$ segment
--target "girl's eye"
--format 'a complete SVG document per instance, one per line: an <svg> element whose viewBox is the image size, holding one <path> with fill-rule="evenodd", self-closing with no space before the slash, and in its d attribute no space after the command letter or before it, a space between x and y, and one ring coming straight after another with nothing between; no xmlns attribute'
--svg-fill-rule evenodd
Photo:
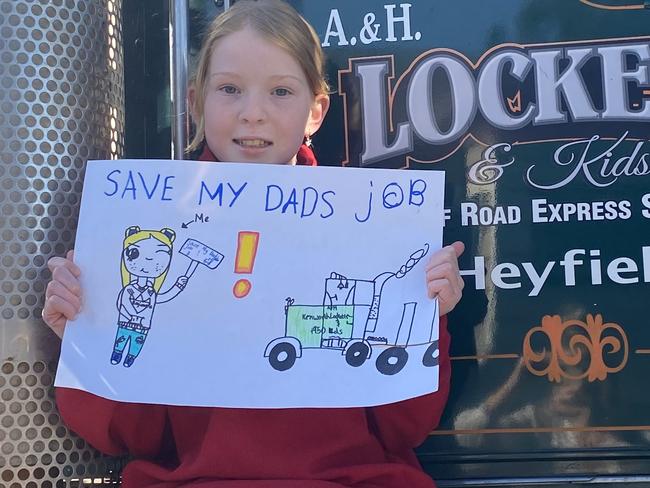
<svg viewBox="0 0 650 488"><path fill-rule="evenodd" d="M160 249L161 250L157 250L156 253L164 253L168 255L171 255L171 251L170 250L166 250Z"/></svg>
<svg viewBox="0 0 650 488"><path fill-rule="evenodd" d="M219 90L227 94L232 95L238 93L238 89L234 86L230 85L226 85L221 87L220 86Z"/></svg>
<svg viewBox="0 0 650 488"><path fill-rule="evenodd" d="M273 92L273 94L280 97L284 97L289 95L292 93L286 88L276 88Z"/></svg>
<svg viewBox="0 0 650 488"><path fill-rule="evenodd" d="M139 257L139 252L137 248L128 248L124 251L126 256L129 261L133 261Z"/></svg>

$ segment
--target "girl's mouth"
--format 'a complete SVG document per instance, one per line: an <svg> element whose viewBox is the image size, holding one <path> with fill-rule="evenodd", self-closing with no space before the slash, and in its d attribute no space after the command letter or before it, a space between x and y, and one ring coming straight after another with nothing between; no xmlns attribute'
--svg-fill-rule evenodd
<svg viewBox="0 0 650 488"><path fill-rule="evenodd" d="M272 145L272 142L260 139L249 138L251 139L233 139L233 142L241 147L246 148L264 148Z"/></svg>

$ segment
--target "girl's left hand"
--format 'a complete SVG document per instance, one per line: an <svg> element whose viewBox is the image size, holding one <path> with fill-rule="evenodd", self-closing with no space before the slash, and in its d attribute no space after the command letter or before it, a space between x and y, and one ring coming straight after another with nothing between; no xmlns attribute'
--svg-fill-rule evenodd
<svg viewBox="0 0 650 488"><path fill-rule="evenodd" d="M444 247L432 255L425 268L428 294L430 298L438 298L439 302L439 308L441 316L450 312L461 299L464 286L464 282L460 275L458 263L458 258L464 251L465 247L462 242L458 241L448 246Z"/></svg>

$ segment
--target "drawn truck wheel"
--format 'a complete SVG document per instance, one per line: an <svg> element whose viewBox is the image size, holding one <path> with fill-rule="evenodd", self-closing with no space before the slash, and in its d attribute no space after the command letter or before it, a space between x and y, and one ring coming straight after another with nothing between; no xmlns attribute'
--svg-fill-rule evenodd
<svg viewBox="0 0 650 488"><path fill-rule="evenodd" d="M297 355L296 348L291 343L285 342L280 342L273 346L269 354L269 361L271 366L278 371L284 371L289 369L294 365Z"/></svg>
<svg viewBox="0 0 650 488"><path fill-rule="evenodd" d="M382 352L378 357L376 361L376 366L379 372L385 375L393 375L399 373L407 363L408 359L408 354L405 348L401 347L391 347Z"/></svg>
<svg viewBox="0 0 650 488"><path fill-rule="evenodd" d="M346 361L350 366L357 367L361 366L366 360L370 354L370 347L365 343L360 341L354 343L350 345L345 354Z"/></svg>
<svg viewBox="0 0 650 488"><path fill-rule="evenodd" d="M433 367L439 365L439 345L438 341L433 341L427 348L424 354L422 362L425 367Z"/></svg>

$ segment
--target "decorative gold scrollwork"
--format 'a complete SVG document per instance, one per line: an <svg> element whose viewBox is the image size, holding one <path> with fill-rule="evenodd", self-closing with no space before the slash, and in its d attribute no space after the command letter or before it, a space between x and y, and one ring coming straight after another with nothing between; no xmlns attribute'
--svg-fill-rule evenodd
<svg viewBox="0 0 650 488"><path fill-rule="evenodd" d="M602 316L588 314L585 322L578 320L568 320L563 322L559 315L543 316L541 326L537 326L529 330L524 339L523 348L523 360L528 370L533 374L539 376L547 376L550 382L560 382L562 377L570 379L580 379L587 378L589 382L605 380L608 374L620 372L627 363L629 350L627 337L622 327L615 323L604 323ZM535 351L532 342L534 336L538 345L541 338L550 348L542 347L541 351ZM606 363L606 355L611 356L617 364L613 365Z"/></svg>

